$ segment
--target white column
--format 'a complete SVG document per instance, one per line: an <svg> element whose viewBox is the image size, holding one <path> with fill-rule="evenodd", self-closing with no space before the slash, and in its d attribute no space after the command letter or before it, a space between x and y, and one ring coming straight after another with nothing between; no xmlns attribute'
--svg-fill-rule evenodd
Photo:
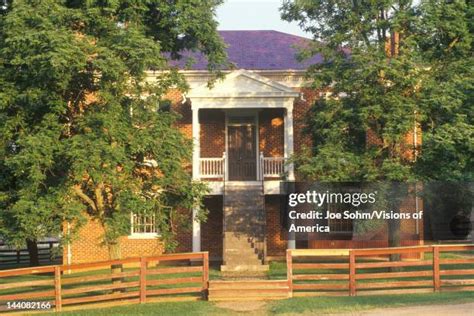
<svg viewBox="0 0 474 316"><path fill-rule="evenodd" d="M200 134L199 113L199 109L197 108L193 108L192 111L192 128L193 148L192 163L193 179L197 181L200 177L200 170L199 172L200 166Z"/></svg>
<svg viewBox="0 0 474 316"><path fill-rule="evenodd" d="M201 225L200 223L196 218L198 210L199 209L193 208L192 216L193 218L193 227L192 246L192 251L195 252L200 252L201 250Z"/></svg>
<svg viewBox="0 0 474 316"><path fill-rule="evenodd" d="M286 159L292 156L294 151L294 140L293 117L293 107L291 106L286 108L284 120L284 155ZM295 233L289 233L288 238L287 249L296 249ZM291 164L287 165L288 181L295 181L294 170L294 166L292 162Z"/></svg>
<svg viewBox="0 0 474 316"><path fill-rule="evenodd" d="M284 154L285 158L289 158L293 155L294 147L294 140L293 117L293 106L286 108L284 120ZM294 171L294 167L293 162L287 166L288 176L288 181L295 181Z"/></svg>
<svg viewBox="0 0 474 316"><path fill-rule="evenodd" d="M192 127L193 147L193 151L192 172L193 180L200 180L200 136L199 113L199 108L192 108ZM193 252L197 252L201 251L201 226L200 222L196 219L198 210L199 209L193 208L192 217L193 225L192 248Z"/></svg>
<svg viewBox="0 0 474 316"><path fill-rule="evenodd" d="M296 249L296 241L294 240L288 240L287 247L287 249Z"/></svg>

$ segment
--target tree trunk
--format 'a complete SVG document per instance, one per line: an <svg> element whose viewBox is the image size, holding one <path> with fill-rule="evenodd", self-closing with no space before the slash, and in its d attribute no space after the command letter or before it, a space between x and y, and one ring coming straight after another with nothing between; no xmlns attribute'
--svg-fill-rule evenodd
<svg viewBox="0 0 474 316"><path fill-rule="evenodd" d="M37 244L36 240L27 239L26 242L28 252L29 256L29 262L30 266L35 267L33 266L38 266L40 265L39 260L39 253Z"/></svg>
<svg viewBox="0 0 474 316"><path fill-rule="evenodd" d="M389 203L390 207L393 212L400 213L400 208L402 204L402 201L406 200L407 196L407 188L406 184L402 183L392 183L391 196L391 203ZM401 247L401 219L389 219L388 222L388 241L389 247ZM401 261L401 255L399 254L390 254L390 261ZM391 268L390 270L394 272L402 270L399 268Z"/></svg>
<svg viewBox="0 0 474 316"><path fill-rule="evenodd" d="M109 252L109 256L111 260L120 260L121 258L121 253L120 246L119 242L115 242L113 243L108 245ZM123 265L121 264L115 264L111 265L111 272L112 274L121 273L123 272ZM118 277L120 278L112 278L112 283L114 284L118 284L122 283L123 279L123 278ZM113 293L118 293L123 292L123 289L115 289L114 288Z"/></svg>
<svg viewBox="0 0 474 316"><path fill-rule="evenodd" d="M401 246L400 225L400 220L396 220L392 219L388 221L388 231L389 243L389 247L397 247ZM394 254L390 255L390 261L399 261L400 259L400 254ZM393 211L398 211L399 213L399 210L395 210Z"/></svg>

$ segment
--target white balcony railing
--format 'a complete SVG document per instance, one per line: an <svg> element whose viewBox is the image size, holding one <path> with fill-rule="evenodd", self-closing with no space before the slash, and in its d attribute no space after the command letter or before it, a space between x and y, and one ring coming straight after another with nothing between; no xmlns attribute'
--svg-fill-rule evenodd
<svg viewBox="0 0 474 316"><path fill-rule="evenodd" d="M222 178L224 177L225 165L225 154L223 157L219 158L200 158L200 176L203 178Z"/></svg>
<svg viewBox="0 0 474 316"><path fill-rule="evenodd" d="M285 171L285 160L287 160L283 157L263 157L262 162L263 160L263 176L266 177L281 177L284 175Z"/></svg>
<svg viewBox="0 0 474 316"><path fill-rule="evenodd" d="M282 157L264 157L262 152L260 155L260 162L257 166L261 169L257 172L259 180L263 175L263 177L274 178L280 178L285 175L286 167L286 158ZM201 178L220 178L224 180L226 168L226 157L225 152L222 157L200 158L199 163L199 170Z"/></svg>

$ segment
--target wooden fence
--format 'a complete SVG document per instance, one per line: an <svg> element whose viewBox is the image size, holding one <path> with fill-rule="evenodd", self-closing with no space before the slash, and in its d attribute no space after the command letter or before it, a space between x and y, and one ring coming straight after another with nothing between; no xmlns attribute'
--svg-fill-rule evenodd
<svg viewBox="0 0 474 316"><path fill-rule="evenodd" d="M439 245L434 246L421 246L390 248L326 250L322 249L310 250L287 250L287 275L290 292L295 296L332 295L351 295L392 294L449 291L468 290L474 290L474 245ZM387 260L391 256L396 255L409 257L415 254L422 260Z"/></svg>
<svg viewBox="0 0 474 316"><path fill-rule="evenodd" d="M49 266L0 271L0 312L10 312L20 309L53 309L57 310L109 306L146 302L207 299L209 280L209 258L207 252L162 255L154 257L131 258L120 260L57 266ZM338 249L287 250L287 280L264 283L265 289L273 289L273 285L290 296L392 294L399 293L474 290L474 245L440 245L390 248L358 249ZM396 260L388 260L389 256L400 255ZM419 260L407 259L419 256ZM282 286L282 281L289 286ZM117 264L122 268L117 270Z"/></svg>
<svg viewBox="0 0 474 316"><path fill-rule="evenodd" d="M29 253L27 249L19 249L13 248L7 245L0 241L0 269L6 269L14 267L25 266L29 265L30 260ZM38 256L40 264L44 265L47 264L60 264L62 261L62 253L58 251L59 243L58 241L37 241L38 249Z"/></svg>
<svg viewBox="0 0 474 316"><path fill-rule="evenodd" d="M208 286L209 272L209 261L207 252L171 254L152 257L131 258L120 260L57 266L49 266L0 271L0 312L12 312L16 310L41 309L60 311L65 307L71 309L88 307L112 306L135 303L143 303L151 301L188 300L195 300L206 298ZM119 271L110 268L118 265L122 267Z"/></svg>

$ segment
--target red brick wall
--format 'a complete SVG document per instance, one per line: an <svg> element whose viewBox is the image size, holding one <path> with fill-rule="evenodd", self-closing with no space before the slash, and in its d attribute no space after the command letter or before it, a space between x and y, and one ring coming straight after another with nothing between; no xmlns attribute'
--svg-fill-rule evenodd
<svg viewBox="0 0 474 316"><path fill-rule="evenodd" d="M259 112L259 150L263 152L265 157L283 157L284 153L284 114L283 109L266 109Z"/></svg>
<svg viewBox="0 0 474 316"><path fill-rule="evenodd" d="M222 196L213 196L205 199L205 206L209 211L208 217L206 222L201 224L201 245L202 251L209 251L209 255L211 260L222 260L223 252L223 201Z"/></svg>
<svg viewBox="0 0 474 316"><path fill-rule="evenodd" d="M180 216L184 217L183 220L188 218L188 222L181 225L177 228L176 236L177 246L174 252L192 252L192 210L182 210Z"/></svg>
<svg viewBox="0 0 474 316"><path fill-rule="evenodd" d="M223 153L225 150L225 113L220 110L200 110L199 121L200 119L200 141L201 157L222 157Z"/></svg>
<svg viewBox="0 0 474 316"><path fill-rule="evenodd" d="M88 221L78 232L77 238L74 239L70 245L71 252L72 254L71 263L80 263L89 262L110 260L108 249L102 243L104 231L101 225L96 221L89 219ZM119 238L122 258L158 255L163 253L163 244L158 238L144 239L129 239L127 235L123 237ZM63 262L67 264L68 247L66 246L63 254L64 258Z"/></svg>
<svg viewBox="0 0 474 316"><path fill-rule="evenodd" d="M176 126L182 131L184 135L191 139L192 137L192 117L191 102L188 100L183 103L183 97L182 92L176 89L173 89L168 92L164 98L169 100L172 102L171 109L174 112L180 115L180 117L177 121Z"/></svg>
<svg viewBox="0 0 474 316"><path fill-rule="evenodd" d="M299 153L303 147L311 148L312 144L311 136L306 129L308 117L310 117L311 108L315 100L318 96L318 92L313 89L303 88L299 91L303 93L303 98L297 98L294 103L293 111L294 127L294 152Z"/></svg>
<svg viewBox="0 0 474 316"><path fill-rule="evenodd" d="M282 225L280 215L280 210L281 206L284 201L281 196L275 195L269 195L265 197L266 224L267 242L267 256L280 256L285 255L285 253L287 246L286 236L282 236Z"/></svg>

